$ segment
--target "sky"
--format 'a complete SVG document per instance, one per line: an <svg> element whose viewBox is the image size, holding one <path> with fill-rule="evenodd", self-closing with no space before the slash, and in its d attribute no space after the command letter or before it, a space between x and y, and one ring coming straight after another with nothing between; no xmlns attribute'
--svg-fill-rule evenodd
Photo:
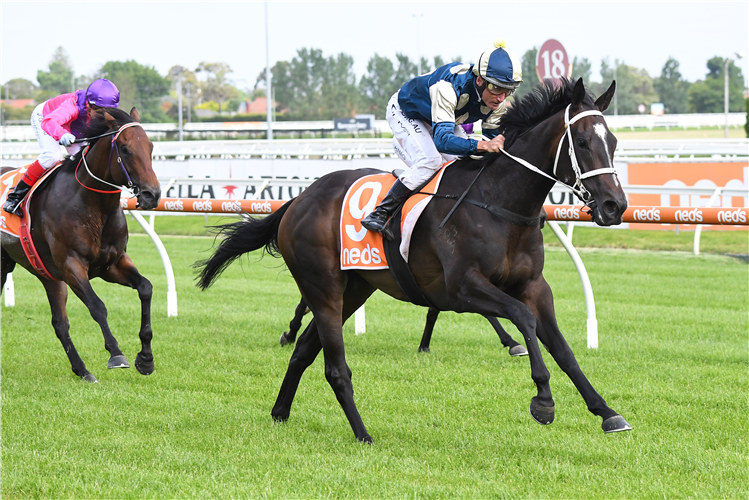
<svg viewBox="0 0 749 500"><path fill-rule="evenodd" d="M600 61L605 58L647 70L655 78L669 57L679 60L682 76L690 82L705 78L707 60L715 56L735 58L736 51L744 54L738 62L745 79L749 83L749 1L593 1L424 1L293 1L271 0L267 2L268 50L271 66L280 60L291 60L299 48L320 48L326 57L346 53L354 58L354 70L360 78L366 71L367 61L376 53L394 60L399 52L412 58L441 56L447 61L458 55L463 62L472 62L499 37L506 39L508 48L520 57L529 49L541 46L547 39L557 39L570 57L586 58L593 63L593 80L599 80ZM165 75L174 64L195 69L200 62L227 62L234 72L228 77L239 88L251 90L266 64L266 2L204 2L114 1L78 2L62 1L0 1L1 29L1 53L0 82L20 77L36 82L37 71L46 70L56 48L61 45L67 52L76 75L91 75L109 60L134 60Z"/></svg>

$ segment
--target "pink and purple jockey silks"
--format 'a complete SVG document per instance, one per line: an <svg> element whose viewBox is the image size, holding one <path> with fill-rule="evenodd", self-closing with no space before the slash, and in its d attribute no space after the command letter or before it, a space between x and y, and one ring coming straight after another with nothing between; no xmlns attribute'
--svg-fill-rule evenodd
<svg viewBox="0 0 749 500"><path fill-rule="evenodd" d="M82 137L87 125L88 117L86 106L87 101L92 104L101 107L117 107L119 100L119 92L117 88L111 81L104 79L98 79L91 84L86 91L80 89L74 93L64 94L49 100L44 103L42 114L41 129L57 141L66 133L71 133L78 138Z"/></svg>

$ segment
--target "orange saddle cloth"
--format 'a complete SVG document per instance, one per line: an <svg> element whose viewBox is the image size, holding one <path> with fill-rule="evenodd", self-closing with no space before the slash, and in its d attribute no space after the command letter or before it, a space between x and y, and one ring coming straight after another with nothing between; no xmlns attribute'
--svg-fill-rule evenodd
<svg viewBox="0 0 749 500"><path fill-rule="evenodd" d="M366 176L359 179L350 187L344 199L341 214L340 228L341 240L341 269L367 269L372 270L388 268L381 234L369 231L361 226L361 220L369 214L384 198L396 179L391 173L384 173ZM404 259L408 262L408 252L412 231L419 217L433 197L425 194L415 194L407 200L402 210L401 227L402 240L399 250ZM425 193L436 193L448 162L428 184L420 190Z"/></svg>
<svg viewBox="0 0 749 500"><path fill-rule="evenodd" d="M0 187L1 191L0 200L0 205L4 204L7 199L9 193L17 184L23 176L27 167L23 167L18 169L12 170L7 172L0 177ZM15 215L0 209L0 231L19 238L19 230L21 223L21 218Z"/></svg>

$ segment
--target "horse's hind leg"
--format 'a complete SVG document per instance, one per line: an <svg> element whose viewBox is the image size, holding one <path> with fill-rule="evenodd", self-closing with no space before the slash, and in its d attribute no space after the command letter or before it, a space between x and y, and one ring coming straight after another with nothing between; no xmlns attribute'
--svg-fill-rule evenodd
<svg viewBox="0 0 749 500"><path fill-rule="evenodd" d="M424 331L422 337L419 347L418 352L430 352L430 344L433 331L436 321L440 312L439 309L433 307L429 307Z"/></svg>
<svg viewBox="0 0 749 500"><path fill-rule="evenodd" d="M335 300L335 290L330 290L331 280L314 280L304 281L303 290L314 317L303 334L299 337L276 403L272 412L273 417L279 420L287 420L293 399L303 372L314 360L319 353L320 349L324 349L325 359L325 375L349 421L356 438L361 442L373 442L362 421L353 399L352 373L346 362L342 334L342 323L358 309L374 291L374 287L358 275L351 273L341 300ZM328 289L317 288L323 283L328 284ZM325 300L326 296L333 299Z"/></svg>
<svg viewBox="0 0 749 500"><path fill-rule="evenodd" d="M140 274L127 254L123 253L119 260L109 268L102 278L109 282L121 284L137 290L141 303L141 324L139 332L142 347L135 360L135 366L139 373L149 376L154 370L154 359L151 348L151 343L153 335L151 324L151 317L152 285L150 281ZM127 363L123 354L120 359ZM110 368L114 367L110 359Z"/></svg>
<svg viewBox="0 0 749 500"><path fill-rule="evenodd" d="M322 348L315 320L314 317L297 341L279 392L277 399L271 412L272 417L278 421L285 421L289 418L290 411L299 383L304 372L314 361Z"/></svg>
<svg viewBox="0 0 749 500"><path fill-rule="evenodd" d="M52 317L52 325L59 340L70 361L72 370L79 377L88 382L98 382L95 376L89 372L74 346L69 334L70 325L68 317L66 313L66 305L68 293L66 284L64 282L42 279L41 280L47 295L50 306Z"/></svg>
<svg viewBox="0 0 749 500"><path fill-rule="evenodd" d="M320 338L322 343L325 357L325 375L348 419L356 438L361 442L372 443L372 439L365 427L354 401L353 394L352 373L346 362L342 331L342 325L371 295L375 289L374 287L357 274L349 273L347 286L343 295L342 322L333 316L322 315L324 319L329 319L328 330L322 328L322 320L318 326L321 330ZM314 317L318 319L318 313Z"/></svg>
<svg viewBox="0 0 749 500"><path fill-rule="evenodd" d="M298 332L301 327L303 317L309 310L303 298L302 298L296 307L294 316L289 325L289 331L282 334L280 338L280 344L283 346L294 343Z"/></svg>
<svg viewBox="0 0 749 500"><path fill-rule="evenodd" d="M598 394L580 368L571 349L564 338L557 325L554 309L552 292L545 280L542 278L529 285L523 295L523 300L527 302L538 319L537 328L538 339L545 345L559 366L569 377L585 401L589 411L603 419L602 427L605 432L614 432L632 429L622 416L608 406L603 398Z"/></svg>
<svg viewBox="0 0 749 500"><path fill-rule="evenodd" d="M499 337L501 342L504 346L509 348L509 354L514 357L519 356L527 356L528 352L525 348L513 339L504 329L496 318L492 316L484 316L492 326Z"/></svg>

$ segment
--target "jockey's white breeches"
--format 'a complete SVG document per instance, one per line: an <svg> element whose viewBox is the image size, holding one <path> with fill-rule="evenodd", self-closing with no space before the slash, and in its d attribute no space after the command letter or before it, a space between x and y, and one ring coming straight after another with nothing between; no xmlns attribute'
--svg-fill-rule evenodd
<svg viewBox="0 0 749 500"><path fill-rule="evenodd" d="M42 129L41 124L43 117L43 112L44 102L36 107L32 113L30 121L38 142L41 152L37 159L42 167L46 170L54 166L62 160L62 150L59 143ZM74 155L82 148L81 144L76 143L66 148L68 155Z"/></svg>
<svg viewBox="0 0 749 500"><path fill-rule="evenodd" d="M444 163L454 160L457 156L439 152L434 143L432 125L421 120L409 118L404 114L398 102L398 92L396 92L388 102L386 119L393 133L393 143L395 151L402 160L409 168L402 173L399 179L405 186L412 190L417 188L429 180ZM454 132L456 136L467 138L466 132L457 124Z"/></svg>

